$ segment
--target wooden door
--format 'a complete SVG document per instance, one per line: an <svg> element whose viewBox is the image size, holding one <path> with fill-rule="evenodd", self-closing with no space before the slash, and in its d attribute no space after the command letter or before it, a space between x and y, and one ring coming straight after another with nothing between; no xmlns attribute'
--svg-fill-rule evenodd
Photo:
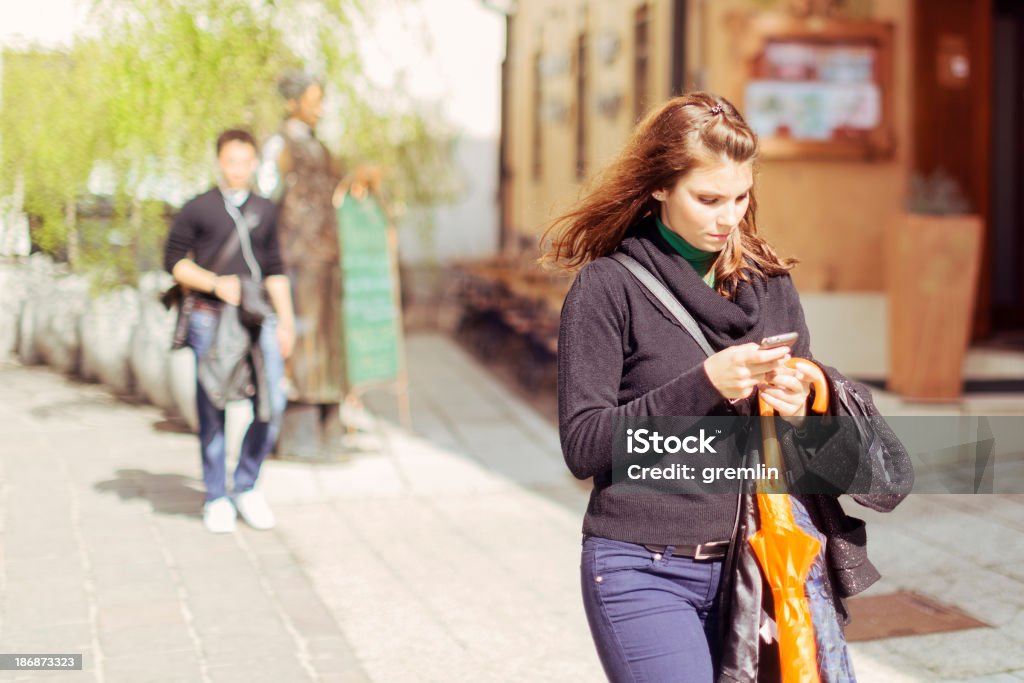
<svg viewBox="0 0 1024 683"><path fill-rule="evenodd" d="M992 292L992 328L998 336L1017 345L1024 342L1024 4L1018 0L994 0L993 33L993 119L991 231L991 268L986 273Z"/></svg>
<svg viewBox="0 0 1024 683"><path fill-rule="evenodd" d="M982 273L989 272L989 241L991 137L991 39L993 0L915 0L913 28L914 75L913 82L913 146L911 171L928 175L941 168L958 181L974 212L981 214L984 227ZM974 328L974 338L988 336L991 326L991 283L983 276L980 281Z"/></svg>

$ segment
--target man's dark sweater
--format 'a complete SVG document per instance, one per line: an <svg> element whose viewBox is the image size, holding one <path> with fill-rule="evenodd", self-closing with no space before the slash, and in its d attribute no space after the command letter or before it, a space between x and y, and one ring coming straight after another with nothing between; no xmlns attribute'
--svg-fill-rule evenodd
<svg viewBox="0 0 1024 683"><path fill-rule="evenodd" d="M166 243L164 264L169 273L180 259L191 257L199 266L211 270L223 244L236 229L235 224L225 207L223 196L218 188L214 188L191 200L182 207L173 224ZM283 268L276 228L277 207L269 200L251 193L239 209L250 226L250 236L254 255L264 277L283 274ZM217 270L217 275L232 275L251 276L240 248L224 267Z"/></svg>
<svg viewBox="0 0 1024 683"><path fill-rule="evenodd" d="M612 431L614 418L622 416L693 416L751 414L752 400L732 406L713 385L702 367L706 356L694 340L671 315L622 265L605 256L582 268L566 297L561 314L558 361L559 420L562 450L569 468L577 478L593 477L594 485L583 527L585 534L638 543L692 545L731 537L736 506L736 496L669 494L612 484ZM646 219L629 232L619 247L656 275L693 315L716 351L735 345L760 341L763 337L796 330L801 336L792 349L792 355L810 359L808 332L799 298L788 275L742 283L730 302L708 286L682 256L660 235L653 219Z"/></svg>

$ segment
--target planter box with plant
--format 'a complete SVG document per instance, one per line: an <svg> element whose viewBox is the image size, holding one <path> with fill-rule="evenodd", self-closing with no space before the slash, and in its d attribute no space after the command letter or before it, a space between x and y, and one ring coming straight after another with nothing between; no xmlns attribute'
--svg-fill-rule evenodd
<svg viewBox="0 0 1024 683"><path fill-rule="evenodd" d="M975 305L981 253L982 216L972 212L955 179L940 171L928 177L914 175L907 207L889 234L886 270L890 328L890 367L888 388L906 398L933 400L952 400L960 397L963 385L962 369L969 341Z"/></svg>

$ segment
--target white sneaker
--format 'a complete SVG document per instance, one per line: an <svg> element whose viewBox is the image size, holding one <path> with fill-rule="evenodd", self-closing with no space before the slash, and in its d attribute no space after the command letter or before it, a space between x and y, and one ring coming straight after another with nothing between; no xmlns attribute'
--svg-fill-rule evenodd
<svg viewBox="0 0 1024 683"><path fill-rule="evenodd" d="M205 503L203 510L203 522L206 529L213 533L229 533L235 531L236 525L236 511L230 500L226 497L221 497Z"/></svg>
<svg viewBox="0 0 1024 683"><path fill-rule="evenodd" d="M272 529L276 523L274 515L261 492L254 488L234 496L235 506L244 521L254 529L263 530Z"/></svg>

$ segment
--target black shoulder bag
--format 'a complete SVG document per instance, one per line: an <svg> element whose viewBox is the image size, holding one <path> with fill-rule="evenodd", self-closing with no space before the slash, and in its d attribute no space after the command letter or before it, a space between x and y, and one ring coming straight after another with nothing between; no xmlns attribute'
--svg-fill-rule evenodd
<svg viewBox="0 0 1024 683"><path fill-rule="evenodd" d="M223 269L241 248L247 266L252 274L251 278L240 277L240 292L239 319L247 328L254 329L260 327L266 317L273 312L267 300L262 282L261 270L252 250L248 224L237 208L224 198L225 208L235 224L235 228L222 245L209 269L215 273ZM172 339L172 351L182 348L186 345L189 322L197 295L176 283L161 295L161 301L167 309L178 305L178 314Z"/></svg>
<svg viewBox="0 0 1024 683"><path fill-rule="evenodd" d="M238 209L225 198L225 208L234 221L236 228L235 232L241 245L243 257L251 274L250 278L240 277L239 321L249 329L256 329L260 327L268 316L272 315L273 310L267 299L265 288L262 279L262 272L253 252L249 231L249 224Z"/></svg>

